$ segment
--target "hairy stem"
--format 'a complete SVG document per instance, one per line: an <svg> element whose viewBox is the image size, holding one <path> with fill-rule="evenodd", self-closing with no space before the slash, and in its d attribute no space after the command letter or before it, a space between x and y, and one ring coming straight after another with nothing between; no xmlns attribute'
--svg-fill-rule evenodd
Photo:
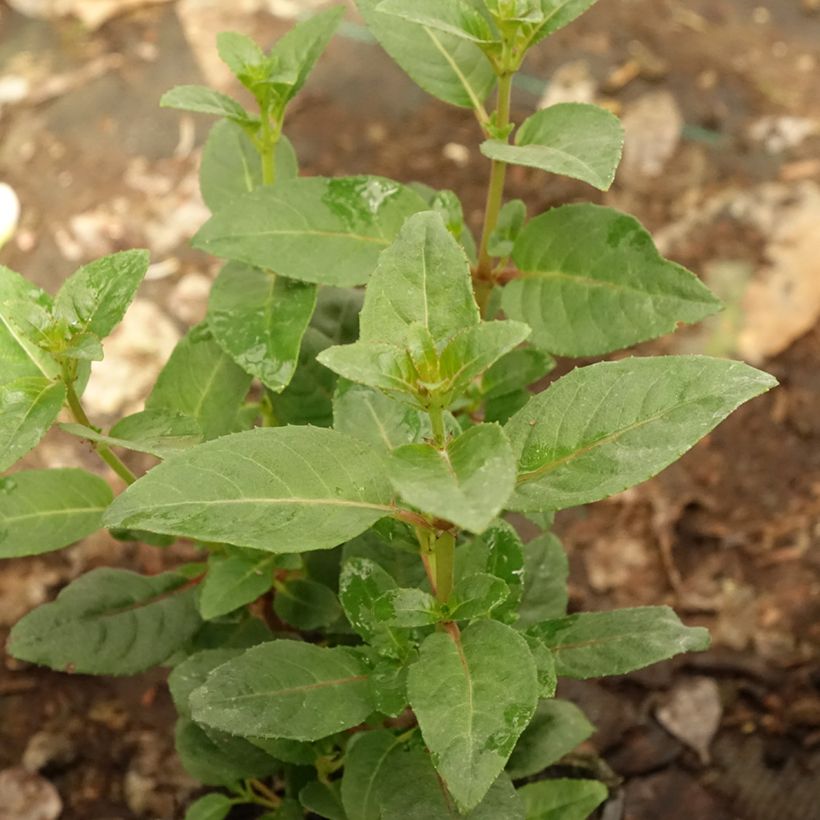
<svg viewBox="0 0 820 820"><path fill-rule="evenodd" d="M137 479L133 472L113 453L108 446L100 442L91 441L92 445L102 460L106 462L117 475L129 485L134 483ZM67 402L76 422L82 425L94 429L82 406L72 383L67 383Z"/></svg>
<svg viewBox="0 0 820 820"><path fill-rule="evenodd" d="M455 536L449 532L445 532L440 535L435 544L436 599L442 603L447 603L452 593L454 582L455 544Z"/></svg>

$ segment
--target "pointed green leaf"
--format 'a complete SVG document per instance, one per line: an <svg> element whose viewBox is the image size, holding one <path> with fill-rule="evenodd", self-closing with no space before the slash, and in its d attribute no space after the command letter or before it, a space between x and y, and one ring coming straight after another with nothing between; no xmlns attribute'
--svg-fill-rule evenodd
<svg viewBox="0 0 820 820"><path fill-rule="evenodd" d="M522 734L510 758L507 768L508 773L514 780L536 775L557 762L593 734L595 728L587 719L581 710L571 702L562 700L544 700L539 705L531 722Z"/></svg>
<svg viewBox="0 0 820 820"><path fill-rule="evenodd" d="M278 40L270 52L271 56L278 59L280 65L295 72L296 79L286 94L286 99L291 99L301 88L338 27L344 12L344 6L337 5L318 13L296 24L291 30Z"/></svg>
<svg viewBox="0 0 820 820"><path fill-rule="evenodd" d="M486 18L475 8L463 0L413 0L412 5L403 0L382 0L376 7L376 11L416 23L424 27L476 43L487 44L499 41L499 37L491 28Z"/></svg>
<svg viewBox="0 0 820 820"><path fill-rule="evenodd" d="M521 628L526 628L549 618L558 618L566 613L568 601L567 581L569 570L566 554L559 540L552 533L546 533L526 544L524 552L525 561L524 576L524 586L517 625Z"/></svg>
<svg viewBox="0 0 820 820"><path fill-rule="evenodd" d="M418 375L406 350L387 343L369 342L360 342L352 344L330 347L317 354L317 361L335 373L351 381L387 392L413 396L417 389Z"/></svg>
<svg viewBox="0 0 820 820"><path fill-rule="evenodd" d="M107 483L101 478L80 469L56 469L21 471L0 480L0 559L41 554L68 546L100 528L103 510L113 501L113 494Z"/></svg>
<svg viewBox="0 0 820 820"><path fill-rule="evenodd" d="M321 783L317 781L312 781L304 786L299 793L299 800L303 807L317 816L331 820L347 820L340 793L340 787L338 781L327 783Z"/></svg>
<svg viewBox="0 0 820 820"><path fill-rule="evenodd" d="M194 589L185 575L170 572L146 578L130 571L103 568L90 571L63 589L55 601L35 609L15 625L10 635L9 652L13 657L63 671L68 670L84 674L129 675L138 673L164 662L194 634L201 624L194 601Z"/></svg>
<svg viewBox="0 0 820 820"><path fill-rule="evenodd" d="M346 615L353 629L378 652L397 658L405 657L409 646L407 638L397 629L388 625L376 613L376 603L383 594L396 587L396 582L382 567L370 559L353 557L344 562L339 583L339 599Z"/></svg>
<svg viewBox="0 0 820 820"><path fill-rule="evenodd" d="M446 450L439 450L429 444L406 445L393 451L388 464L389 479L405 501L425 512L444 518L465 529L481 533L500 512L512 491L515 480L514 456L502 429L496 425L478 425L470 429L448 444Z"/></svg>
<svg viewBox="0 0 820 820"><path fill-rule="evenodd" d="M743 363L697 356L668 356L606 362L574 370L534 398L505 427L519 460L519 485L510 507L519 510L555 510L587 503L609 496L648 479L676 460L741 404L776 385L776 379Z"/></svg>
<svg viewBox="0 0 820 820"><path fill-rule="evenodd" d="M229 209L216 213L194 237L194 246L215 255L263 268L269 267L273 260L278 273L292 279L348 287L365 283L376 264L380 252L388 246L399 230L406 217L425 208L423 200L412 190L390 180L372 176L327 179L319 177L297 178L272 188L265 187L234 199Z"/></svg>
<svg viewBox="0 0 820 820"><path fill-rule="evenodd" d="M263 182L260 156L252 142L240 127L229 121L219 121L211 130L203 150L200 167L200 187L203 199L212 212L224 209L230 203L241 195L262 187ZM280 184L297 176L298 164L293 147L287 138L282 136L277 145L275 155L276 181Z"/></svg>
<svg viewBox="0 0 820 820"><path fill-rule="evenodd" d="M209 793L198 799L187 809L184 820L224 820L228 815L234 803L225 795L217 793Z"/></svg>
<svg viewBox="0 0 820 820"><path fill-rule="evenodd" d="M623 149L624 133L618 118L604 109L594 105L575 103L562 103L543 109L523 122L515 137L515 146L498 140L490 140L481 144L480 151L489 159L531 167L581 180L601 190L608 190L613 182Z"/></svg>
<svg viewBox="0 0 820 820"><path fill-rule="evenodd" d="M563 677L584 678L625 674L685 652L706 650L709 645L709 632L701 627L686 627L670 607L656 607L642 607L604 612L581 613L554 620L545 621L530 628L530 633L544 642L555 656L558 675Z"/></svg>
<svg viewBox="0 0 820 820"><path fill-rule="evenodd" d="M407 219L391 246L382 255L368 285L364 306L360 315L360 339L364 342L385 342L404 348L414 339L411 326L419 326L428 330L434 342L439 343L451 337L456 331L479 324L479 314L473 293L468 262L463 250L447 230L440 215L432 211L424 211Z"/></svg>
<svg viewBox="0 0 820 820"><path fill-rule="evenodd" d="M160 101L160 107L169 108L224 117L237 123L245 125L258 125L258 119L250 114L234 99L222 93L203 86L191 85L181 85L173 88L164 94Z"/></svg>
<svg viewBox="0 0 820 820"><path fill-rule="evenodd" d="M317 286L284 278L260 269L237 263L230 263L223 268L212 287L208 308L208 325L217 343L248 373L258 378L269 389L278 392L285 388L291 380L296 369L302 340L316 304Z"/></svg>
<svg viewBox="0 0 820 820"><path fill-rule="evenodd" d="M146 402L146 410L171 412L191 417L199 423L206 440L222 436L232 431L238 413L252 380L216 343L205 325L199 325L191 330L178 344L159 376L152 392Z"/></svg>
<svg viewBox="0 0 820 820"><path fill-rule="evenodd" d="M512 628L495 621L479 621L460 633L441 632L429 635L421 646L419 661L411 667L408 682L409 699L436 767L461 809L466 812L479 804L504 767L516 741L534 713L539 693L535 667L525 641Z"/></svg>
<svg viewBox="0 0 820 820"><path fill-rule="evenodd" d="M256 67L264 61L265 56L260 47L249 36L236 32L227 31L218 33L216 38L217 48L220 58L230 69L235 76L240 79L246 74L249 68Z"/></svg>
<svg viewBox="0 0 820 820"><path fill-rule="evenodd" d="M363 722L374 708L369 695L366 666L353 650L341 647L330 649L290 640L277 640L252 648L235 660L216 669L190 699L194 719L208 726L239 734L307 740L317 740Z"/></svg>
<svg viewBox="0 0 820 820"><path fill-rule="evenodd" d="M392 751L400 746L401 742L386 730L376 730L355 734L347 748L341 790L342 801L349 820L382 820L382 797L379 786Z"/></svg>
<svg viewBox="0 0 820 820"><path fill-rule="evenodd" d="M237 551L224 555L215 555L210 558L208 564L208 573L202 586L199 604L201 616L207 620L212 620L254 601L270 589L273 584L273 572L276 562L276 556L268 553L260 553L248 551Z"/></svg>
<svg viewBox="0 0 820 820"><path fill-rule="evenodd" d="M493 69L478 44L446 32L436 30L384 13L377 8L381 0L355 0L368 28L387 52L415 82L430 94L451 104L468 108L479 108L494 86L496 79Z"/></svg>
<svg viewBox="0 0 820 820"><path fill-rule="evenodd" d="M65 401L65 388L62 383L54 382L38 377L24 377L9 382L0 388L0 471L8 468L33 448L39 441L56 419Z"/></svg>
<svg viewBox="0 0 820 820"><path fill-rule="evenodd" d="M512 200L505 203L501 209L495 227L490 236L488 249L491 256L499 258L509 257L512 253L515 241L526 223L527 211L525 203L521 200Z"/></svg>
<svg viewBox="0 0 820 820"><path fill-rule="evenodd" d="M532 343L548 352L566 356L589 356L603 354L674 331L678 323L694 323L718 311L721 303L690 271L661 257L647 232L634 218L613 210L590 204L574 204L553 209L529 222L515 244L513 260L523 275L503 289L502 307L509 318L526 322L533 328Z"/></svg>
<svg viewBox="0 0 820 820"><path fill-rule="evenodd" d="M338 620L342 613L337 597L329 587L310 579L293 579L279 586L274 599L273 608L280 619L294 627L308 631L330 626Z"/></svg>
<svg viewBox="0 0 820 820"><path fill-rule="evenodd" d="M107 525L131 527L211 541L230 543L279 553L331 548L358 534L391 511L390 492L379 454L361 443L335 431L309 427L262 428L225 437L181 453L150 471L121 495L108 510Z"/></svg>
<svg viewBox="0 0 820 820"><path fill-rule="evenodd" d="M608 791L605 785L598 781L575 779L551 779L528 784L517 791L526 806L526 820L587 820L595 809L607 799Z"/></svg>

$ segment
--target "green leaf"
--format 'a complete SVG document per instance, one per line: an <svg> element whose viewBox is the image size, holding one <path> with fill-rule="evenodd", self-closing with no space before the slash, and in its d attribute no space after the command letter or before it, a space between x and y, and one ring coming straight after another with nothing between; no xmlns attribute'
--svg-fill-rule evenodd
<svg viewBox="0 0 820 820"><path fill-rule="evenodd" d="M488 399L500 398L532 384L542 378L554 368L555 362L551 357L533 348L520 348L508 352L487 370L482 379L481 388L483 395Z"/></svg>
<svg viewBox="0 0 820 820"><path fill-rule="evenodd" d="M43 291L10 269L0 265L0 386L25 378L44 378L51 380L59 376L60 368L50 355L39 347L29 333L24 330L29 324L26 320L27 312L34 310L48 318L52 308L51 298Z"/></svg>
<svg viewBox="0 0 820 820"><path fill-rule="evenodd" d="M406 636L396 629L386 624L376 613L376 603L385 592L396 588L396 581L378 564L370 559L353 557L345 561L342 568L339 585L339 599L350 624L357 633L380 653L399 658L404 657L407 653L409 645Z"/></svg>
<svg viewBox="0 0 820 820"><path fill-rule="evenodd" d="M284 762L300 766L313 766L320 752L310 743L279 738L269 738L249 737L248 740L275 758Z"/></svg>
<svg viewBox="0 0 820 820"><path fill-rule="evenodd" d="M321 351L317 356L317 361L335 373L351 381L387 392L413 396L417 393L418 383L418 375L407 351L391 344L374 342L359 342L353 344L331 347Z"/></svg>
<svg viewBox="0 0 820 820"><path fill-rule="evenodd" d="M187 809L184 820L224 820L228 815L234 803L226 795L215 793L209 793L198 799Z"/></svg>
<svg viewBox="0 0 820 820"><path fill-rule="evenodd" d="M78 469L23 470L0 480L0 558L21 557L49 552L70 545L100 528L103 510L113 501L113 492L102 478Z"/></svg>
<svg viewBox="0 0 820 820"><path fill-rule="evenodd" d="M443 32L458 38L481 44L499 42L499 37L491 28L486 18L475 8L463 0L413 0L412 5L403 0L383 0L376 7L376 11L406 20L437 32Z"/></svg>
<svg viewBox="0 0 820 820"><path fill-rule="evenodd" d="M263 181L260 156L252 142L240 127L229 121L219 121L211 130L203 150L200 167L200 187L203 199L212 213L221 210L240 196L263 186ZM282 136L277 144L275 155L276 181L280 184L296 177L298 172L297 158L292 145L286 137Z"/></svg>
<svg viewBox="0 0 820 820"><path fill-rule="evenodd" d="M587 719L581 710L571 702L562 700L545 700L540 703L532 720L519 739L507 765L507 773L514 779L520 779L536 775L557 762L593 734L595 728Z"/></svg>
<svg viewBox="0 0 820 820"><path fill-rule="evenodd" d="M54 315L58 319L66 322L72 335L90 333L100 338L105 338L122 319L148 269L150 260L148 250L133 250L113 254L102 258L80 268L63 283L54 301Z"/></svg>
<svg viewBox="0 0 820 820"><path fill-rule="evenodd" d="M390 480L403 499L423 511L446 519L467 530L480 533L485 530L502 509L513 490L515 479L515 459L505 435L498 425L477 425L450 442L445 451L426 444L406 445L393 451L388 466Z"/></svg>
<svg viewBox="0 0 820 820"><path fill-rule="evenodd" d="M268 388L278 393L289 384L296 369L302 340L316 304L316 286L288 279L260 269L237 263L230 263L223 268L212 287L208 308L208 326L218 344L244 370L259 379Z"/></svg>
<svg viewBox="0 0 820 820"><path fill-rule="evenodd" d="M258 125L258 119L247 112L239 102L224 94L204 86L190 85L181 85L173 88L164 94L160 100L160 107L169 108L224 117L239 124L250 126Z"/></svg>
<svg viewBox="0 0 820 820"><path fill-rule="evenodd" d="M519 485L510 507L519 510L555 510L587 503L615 494L650 478L677 459L744 402L774 387L776 379L742 363L696 356L670 356L606 362L574 370L534 398L505 427L519 460Z"/></svg>
<svg viewBox="0 0 820 820"><path fill-rule="evenodd" d="M531 167L581 180L601 190L608 190L612 184L622 153L624 133L618 118L604 109L594 105L575 103L561 103L539 111L526 120L517 132L514 146L499 140L488 140L481 144L480 149L483 155L493 160Z"/></svg>
<svg viewBox="0 0 820 820"><path fill-rule="evenodd" d="M419 661L411 667L408 682L409 699L436 767L462 811L468 811L479 804L504 767L516 741L534 713L538 695L536 670L526 643L514 629L495 621L479 621L460 633L436 633L427 637L421 646Z"/></svg>
<svg viewBox="0 0 820 820"><path fill-rule="evenodd" d="M297 800L286 798L275 812L268 812L261 816L258 820L304 820L304 812L301 805Z"/></svg>
<svg viewBox="0 0 820 820"><path fill-rule="evenodd" d="M369 679L371 694L376 711L388 717L396 718L403 714L407 708L407 680L408 668L406 661L387 658L381 658L372 666Z"/></svg>
<svg viewBox="0 0 820 820"><path fill-rule="evenodd" d="M552 779L528 784L517 791L526 806L526 820L586 820L597 807L607 799L608 791L605 785L598 781L574 779Z"/></svg>
<svg viewBox="0 0 820 820"><path fill-rule="evenodd" d="M305 630L315 630L323 627L327 627L336 622L342 613L337 597L329 587L309 579L293 579L277 587L273 605L274 610L281 619L292 626Z"/></svg>
<svg viewBox="0 0 820 820"><path fill-rule="evenodd" d="M90 571L63 589L54 602L42 606L27 615L12 628L8 651L15 658L62 671L68 670L82 674L133 675L164 662L194 634L201 624L194 601L194 589L185 575L171 572L147 578L126 570L103 568Z"/></svg>
<svg viewBox="0 0 820 820"><path fill-rule="evenodd" d="M706 650L709 645L709 632L703 627L686 627L670 607L656 607L642 607L604 612L580 613L557 619L545 621L530 628L530 633L545 643L555 656L557 673L560 677L585 678L624 674L667 659L684 652Z"/></svg>
<svg viewBox="0 0 820 820"><path fill-rule="evenodd" d="M444 782L436 773L431 762L431 756L421 748L400 746L392 751L382 768L375 786L382 806L382 820L473 820L524 820L523 806L508 777L503 774L495 780L483 800L471 811L462 813L456 808Z"/></svg>
<svg viewBox="0 0 820 820"><path fill-rule="evenodd" d="M168 684L170 693L179 716L190 719L191 715L189 701L191 693L204 683L211 672L215 669L242 654L243 649L237 648L221 648L217 649L209 649L196 652L174 667L168 678Z"/></svg>
<svg viewBox="0 0 820 820"><path fill-rule="evenodd" d="M435 624L442 619L436 600L430 594L419 589L402 588L388 590L379 597L375 603L373 609L375 618L386 626L407 629L422 627Z"/></svg>
<svg viewBox="0 0 820 820"><path fill-rule="evenodd" d="M402 445L415 441L420 437L423 426L422 414L417 410L394 400L371 388L346 381L338 382L333 404L334 428L379 448L390 451Z"/></svg>
<svg viewBox="0 0 820 820"><path fill-rule="evenodd" d="M262 428L225 437L181 453L158 466L126 490L108 510L107 525L136 528L282 553L331 548L358 534L390 512L390 490L379 455L361 443L335 431L309 427Z"/></svg>
<svg viewBox="0 0 820 820"><path fill-rule="evenodd" d="M416 340L415 327L425 327L436 344L453 336L456 331L479 324L479 314L473 293L469 264L463 250L447 230L440 215L433 211L424 211L408 218L392 245L383 253L368 285L360 318L360 339L364 342L384 342L404 348Z"/></svg>
<svg viewBox="0 0 820 820"><path fill-rule="evenodd" d="M510 623L517 619L516 611L522 596L524 581L526 577L524 570L524 547L515 529L505 521L501 520L495 522L481 535L459 549L456 555L456 569L457 577L464 578L481 573L486 573L502 580L506 586L506 600L493 611L493 618Z"/></svg>
<svg viewBox="0 0 820 820"><path fill-rule="evenodd" d="M268 777L280 768L280 764L260 749L241 738L225 733L211 733L191 720L180 718L177 722L175 734L176 750L185 769L193 777L206 785L215 786L228 786L244 779Z"/></svg>
<svg viewBox="0 0 820 820"><path fill-rule="evenodd" d="M419 554L418 542L412 530L405 525L390 519L384 519L372 529L345 544L342 551L343 563L355 558L364 558L377 564L398 584L404 587L415 587L422 586L426 576ZM384 525L390 525L388 530Z"/></svg>
<svg viewBox="0 0 820 820"><path fill-rule="evenodd" d="M456 584L450 618L455 621L463 621L490 617L495 610L507 600L510 594L509 588L503 580L487 573L479 573L463 578Z"/></svg>
<svg viewBox="0 0 820 820"><path fill-rule="evenodd" d="M248 70L261 64L264 60L265 56L260 47L249 37L237 32L226 31L218 33L216 38L217 48L220 58L229 68L234 75L241 81L243 76L247 74Z"/></svg>
<svg viewBox="0 0 820 820"><path fill-rule="evenodd" d="M720 310L720 302L695 276L681 266L663 259L645 229L633 218L616 211L591 204L576 204L558 207L530 221L517 239L512 259L523 275L503 288L502 307L509 318L528 323L533 328L532 343L550 353L565 356L590 356L603 354L674 331L678 323L694 323Z"/></svg>
<svg viewBox="0 0 820 820"><path fill-rule="evenodd" d="M362 723L373 710L364 663L354 651L341 647L330 649L290 640L278 640L254 647L235 660L216 669L190 699L194 719L208 726L240 734L301 740L316 740Z"/></svg>
<svg viewBox="0 0 820 820"><path fill-rule="evenodd" d="M274 259L277 272L292 279L348 287L365 283L376 264L380 253L395 237L406 217L425 208L423 200L412 190L393 181L373 176L331 178L297 178L273 187L264 187L234 199L230 208L214 214L193 239L194 247L216 255L266 269Z"/></svg>
<svg viewBox="0 0 820 820"><path fill-rule="evenodd" d="M555 697L558 681L555 658L545 643L538 638L526 632L524 636L529 646L536 667L540 690L539 694L540 698L551 698Z"/></svg>
<svg viewBox="0 0 820 820"><path fill-rule="evenodd" d="M56 419L65 401L65 388L62 383L54 382L38 377L24 377L11 381L0 387L0 470L5 470L21 458L37 444Z"/></svg>
<svg viewBox="0 0 820 820"><path fill-rule="evenodd" d="M453 105L479 109L495 84L496 79L494 71L478 44L442 31L436 31L413 22L392 16L378 10L381 0L355 0L368 28L387 52L415 82L430 94Z"/></svg>
<svg viewBox="0 0 820 820"><path fill-rule="evenodd" d="M189 448L202 441L202 432L196 420L188 416L160 410L146 410L124 418L113 427L108 436L84 425L72 423L60 423L60 428L65 432L84 439L124 448L134 451L148 453L159 458L164 458L172 454Z"/></svg>
<svg viewBox="0 0 820 820"><path fill-rule="evenodd" d="M566 613L568 600L567 581L569 570L566 554L560 542L553 534L546 533L525 545L524 585L521 603L518 608L519 618L517 624L520 628L526 628L549 618L558 618Z"/></svg>
<svg viewBox="0 0 820 820"><path fill-rule="evenodd" d="M206 440L216 438L232 431L236 417L252 380L214 341L205 325L200 325L191 329L177 345L169 360L159 375L155 386L146 403L146 410L169 412L191 417L199 423Z"/></svg>
<svg viewBox="0 0 820 820"><path fill-rule="evenodd" d="M521 200L512 200L505 203L501 209L495 227L490 236L488 249L491 256L499 258L509 257L512 253L515 241L523 228L527 217L527 211L525 203Z"/></svg>
<svg viewBox="0 0 820 820"><path fill-rule="evenodd" d="M382 820L382 807L383 797L379 787L380 781L385 775L385 767L394 749L398 748L401 744L388 730L375 730L355 734L347 748L341 788L342 801L349 820Z"/></svg>
<svg viewBox="0 0 820 820"><path fill-rule="evenodd" d="M341 799L338 782L326 784L316 781L312 781L304 786L299 793L299 799L303 807L320 817L330 820L347 820Z"/></svg>
<svg viewBox="0 0 820 820"><path fill-rule="evenodd" d="M276 564L276 556L268 553L259 553L248 551L238 551L227 554L211 556L208 563L208 573L202 586L199 606L202 617L207 620L212 620L254 601L270 589L273 584L273 570Z"/></svg>
<svg viewBox="0 0 820 820"><path fill-rule="evenodd" d="M344 13L344 7L338 5L313 15L300 22L276 42L270 53L271 57L278 59L280 65L295 73L296 79L285 94L285 99L289 100L301 89L316 63L334 34Z"/></svg>
<svg viewBox="0 0 820 820"><path fill-rule="evenodd" d="M535 33L531 42L533 44L550 35L574 20L595 4L598 0L540 0L541 7L544 15L544 21Z"/></svg>

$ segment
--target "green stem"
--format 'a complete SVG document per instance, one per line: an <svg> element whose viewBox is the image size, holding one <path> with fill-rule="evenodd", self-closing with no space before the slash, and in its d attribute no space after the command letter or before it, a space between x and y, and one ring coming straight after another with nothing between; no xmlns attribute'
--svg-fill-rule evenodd
<svg viewBox="0 0 820 820"><path fill-rule="evenodd" d="M134 483L137 479L133 472L112 452L108 446L100 442L91 442L92 446L96 451L101 459L105 461L118 476L129 485ZM76 422L82 425L94 429L82 406L72 383L67 383L67 402Z"/></svg>
<svg viewBox="0 0 820 820"><path fill-rule="evenodd" d="M503 201L507 164L499 161L492 161L479 255L475 278L476 282L476 298L484 315L492 288L492 261L489 251L489 240L497 224ZM512 79L512 73L499 76L497 108L495 116L495 126L502 131L508 127L510 122Z"/></svg>
<svg viewBox="0 0 820 820"><path fill-rule="evenodd" d="M454 582L455 544L455 536L449 532L444 532L438 538L435 545L436 598L441 603L447 603L452 593Z"/></svg>
<svg viewBox="0 0 820 820"><path fill-rule="evenodd" d="M262 133L258 146L261 159L263 185L272 186L276 179L276 150L281 134L281 124L275 128L271 125L270 113L264 110L262 118Z"/></svg>
<svg viewBox="0 0 820 820"><path fill-rule="evenodd" d="M431 423L434 443L437 448L442 449L446 446L446 436L443 409L439 406L433 405L428 408L428 413Z"/></svg>

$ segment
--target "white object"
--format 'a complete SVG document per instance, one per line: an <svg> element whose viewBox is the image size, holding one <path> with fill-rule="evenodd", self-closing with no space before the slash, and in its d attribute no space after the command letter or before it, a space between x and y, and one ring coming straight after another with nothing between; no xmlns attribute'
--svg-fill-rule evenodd
<svg viewBox="0 0 820 820"><path fill-rule="evenodd" d="M0 248L11 237L17 226L20 215L20 202L13 188L5 183L0 183Z"/></svg>

